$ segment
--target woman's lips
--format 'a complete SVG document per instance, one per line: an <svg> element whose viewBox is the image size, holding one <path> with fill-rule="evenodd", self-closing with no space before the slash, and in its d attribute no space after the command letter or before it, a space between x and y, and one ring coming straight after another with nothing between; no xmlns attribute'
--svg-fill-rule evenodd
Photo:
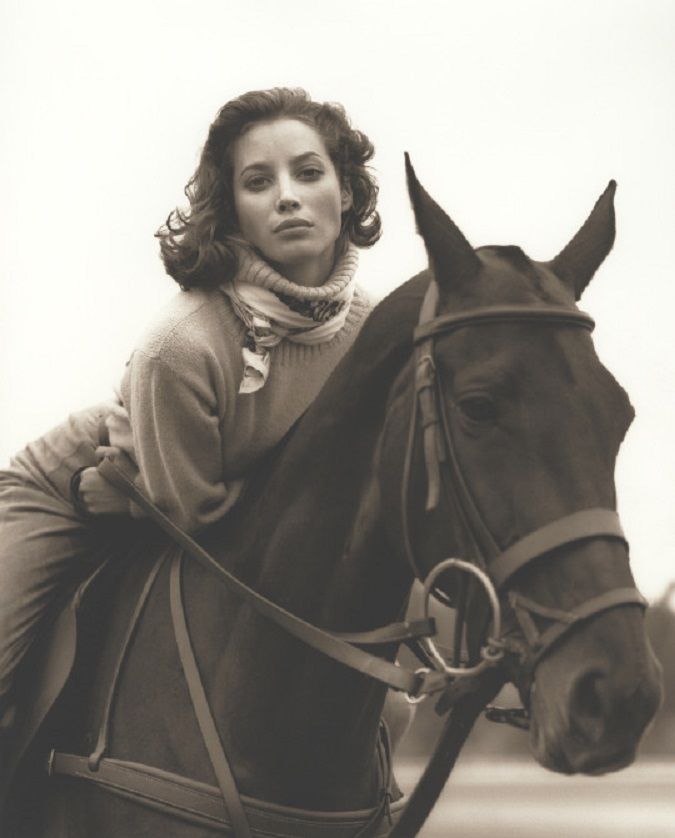
<svg viewBox="0 0 675 838"><path fill-rule="evenodd" d="M288 219L283 221L274 228L273 232L277 233L292 229L301 228L307 228L312 226L311 222L304 219L295 218L293 219Z"/></svg>

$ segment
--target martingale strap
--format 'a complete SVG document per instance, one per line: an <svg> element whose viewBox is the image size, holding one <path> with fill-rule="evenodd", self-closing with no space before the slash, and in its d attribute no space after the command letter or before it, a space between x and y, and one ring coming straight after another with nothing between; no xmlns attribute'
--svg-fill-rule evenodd
<svg viewBox="0 0 675 838"><path fill-rule="evenodd" d="M378 745L381 784L380 803L371 809L352 812L318 812L270 804L240 795L207 698L192 645L183 604L181 571L184 553L174 548L170 554L162 553L152 567L133 610L111 679L96 748L89 757L51 750L47 766L48 776L63 775L92 782L110 792L195 824L222 828L237 838L263 838L267 836L315 836L319 838L373 838L386 835L403 810L403 801L391 803L391 753L386 725L382 724ZM201 734L218 783L218 788L146 765L107 757L110 722L120 674L141 616L160 569L170 557L171 561L169 584L170 609L179 656ZM402 628L395 626L367 633L365 640L378 642L402 634ZM362 643L364 637L354 634Z"/></svg>
<svg viewBox="0 0 675 838"><path fill-rule="evenodd" d="M163 552L159 556L150 570L135 605L115 662L104 706L97 739L94 749L87 759L89 769L94 772L98 770L101 761L108 751L112 713L122 670L139 624L140 619L160 570L168 558L168 553Z"/></svg>
<svg viewBox="0 0 675 838"><path fill-rule="evenodd" d="M234 776L222 744L209 704L194 653L185 615L182 593L181 571L182 567L182 554L176 554L173 559L170 574L170 607L179 656L202 738L205 745L237 838L251 838L251 832Z"/></svg>

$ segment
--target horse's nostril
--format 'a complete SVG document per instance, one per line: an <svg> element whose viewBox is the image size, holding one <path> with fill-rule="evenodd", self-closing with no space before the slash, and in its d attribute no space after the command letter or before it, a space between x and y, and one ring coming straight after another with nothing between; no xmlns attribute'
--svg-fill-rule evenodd
<svg viewBox="0 0 675 838"><path fill-rule="evenodd" d="M570 693L570 717L578 734L587 741L597 742L602 736L605 730L605 725L611 708L608 707L607 682L605 675L602 671L595 669L586 672L576 678L572 685Z"/></svg>

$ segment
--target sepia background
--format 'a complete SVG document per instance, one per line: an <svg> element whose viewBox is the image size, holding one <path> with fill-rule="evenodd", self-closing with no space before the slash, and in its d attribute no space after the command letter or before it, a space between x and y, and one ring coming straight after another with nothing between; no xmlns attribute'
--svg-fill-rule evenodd
<svg viewBox="0 0 675 838"><path fill-rule="evenodd" d="M414 228L404 183L403 150L409 150L420 178L474 244L519 244L533 259L550 259L576 230L611 177L617 179L617 243L581 303L597 319L598 354L628 391L638 413L620 454L617 478L620 513L629 538L637 585L654 603L653 635L669 677L666 703L636 768L604 780L561 780L526 761L523 737L482 726L455 780L462 792L454 800L451 787L426 835L444 834L443 823L470 824L467 835L605 835L658 835L675 834L675 809L663 791L674 784L675 724L675 619L670 584L675 578L675 447L675 347L673 311L675 274L675 3L665 0L541 1L319 0L232 0L93 3L86 0L5 0L0 7L0 75L1 295L0 468L23 445L77 409L111 396L137 337L150 316L177 288L163 273L153 233L181 198L211 120L222 103L246 90L281 85L306 87L314 98L339 101L375 144L384 231L381 243L361 257L360 280L378 299L423 267L426 259ZM433 734L433 712L424 711L408 746L405 776L413 776Z"/></svg>

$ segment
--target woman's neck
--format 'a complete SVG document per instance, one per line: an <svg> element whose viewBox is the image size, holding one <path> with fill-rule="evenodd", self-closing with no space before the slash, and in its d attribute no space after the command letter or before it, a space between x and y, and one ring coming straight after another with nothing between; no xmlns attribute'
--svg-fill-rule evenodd
<svg viewBox="0 0 675 838"><path fill-rule="evenodd" d="M317 287L323 285L330 275L335 265L337 248L333 247L311 259L306 259L290 264L270 263L280 274L291 282L306 287Z"/></svg>

